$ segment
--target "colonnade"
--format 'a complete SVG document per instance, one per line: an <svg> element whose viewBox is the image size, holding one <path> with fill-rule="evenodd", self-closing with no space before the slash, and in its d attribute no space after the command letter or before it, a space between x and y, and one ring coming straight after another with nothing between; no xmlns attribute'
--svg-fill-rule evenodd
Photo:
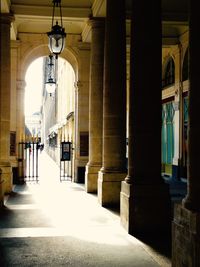
<svg viewBox="0 0 200 267"><path fill-rule="evenodd" d="M125 7L123 1L119 1L114 5L108 0L105 24L105 40L102 36L102 28L92 27L92 35L99 36L98 42L92 42L91 51L90 105L90 126L89 130L90 141L89 166L94 158L98 155L98 165L93 173L93 177L86 175L86 185L93 183L93 187L86 187L88 192L97 191L98 199L102 206L120 206L122 223L128 232L146 231L165 227L170 220L170 202L169 191L161 176L161 86L160 82L161 72L161 51L162 47L161 16L159 1L147 3L143 1L134 3L134 10L138 10L132 18L132 25L138 25L132 28L131 36L130 87L128 108L129 106L128 147L128 168L126 169L126 47L125 14ZM104 69L98 69L99 65L95 68L95 62L100 62L100 67L104 61ZM102 112L93 112L97 106ZM104 44L104 58L101 52ZM95 71L100 75L93 75ZM154 10L151 14L148 9ZM101 92L97 97L96 92Z"/></svg>
<svg viewBox="0 0 200 267"><path fill-rule="evenodd" d="M90 112L89 116L96 120L96 126L90 124L89 132L91 137L90 144L89 164L96 153L94 140L97 135L94 131L94 127L103 127L102 134L102 146L98 151L103 154L99 159L99 164L93 174L92 183L96 185L91 189L87 187L88 192L97 191L98 199L102 206L120 205L121 222L125 229L131 234L169 230L172 223L173 255L172 263L173 267L188 266L199 266L199 235L200 183L198 178L199 156L200 145L199 136L200 129L198 111L199 104L198 75L199 50L198 33L198 8L191 4L190 30L190 40L189 44L190 54L190 69L189 116L189 135L188 190L187 195L182 204L175 205L175 215L173 219L169 188L161 176L161 108L162 36L161 5L160 1L141 1L132 1L133 12L131 20L132 26L131 39L130 74L130 88L128 102L128 159L127 176L125 169L125 155L124 150L125 146L125 89L124 68L125 41L122 20L117 24L119 9L121 19L124 10L120 3L112 5L111 1L107 1L107 13L105 23L106 30L104 44L104 71L99 73L97 82L103 93L103 101L99 97L98 107L101 103L103 121ZM91 46L92 62L96 60L92 50L98 50L98 45ZM91 78L90 83L91 93L98 85L94 85ZM91 184L90 176L86 176L86 185ZM90 97L90 106L96 105ZM102 131L98 131L98 140L100 140ZM99 34L95 27L95 35Z"/></svg>

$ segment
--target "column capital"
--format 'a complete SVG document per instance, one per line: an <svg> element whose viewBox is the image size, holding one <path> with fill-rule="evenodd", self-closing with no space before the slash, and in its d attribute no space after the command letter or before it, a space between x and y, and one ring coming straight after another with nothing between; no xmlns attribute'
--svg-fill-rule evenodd
<svg viewBox="0 0 200 267"><path fill-rule="evenodd" d="M10 13L1 13L0 16L0 23L3 24L11 24L11 21L12 23L15 19L14 16Z"/></svg>
<svg viewBox="0 0 200 267"><path fill-rule="evenodd" d="M104 27L105 23L105 18L101 17L91 17L89 21L88 20L88 25L92 27L93 28L100 28Z"/></svg>
<svg viewBox="0 0 200 267"><path fill-rule="evenodd" d="M17 90L24 90L26 86L26 82L23 80L17 80Z"/></svg>

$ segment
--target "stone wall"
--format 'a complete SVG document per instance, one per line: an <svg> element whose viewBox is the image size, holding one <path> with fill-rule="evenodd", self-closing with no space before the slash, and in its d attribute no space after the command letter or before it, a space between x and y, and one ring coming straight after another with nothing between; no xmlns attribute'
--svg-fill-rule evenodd
<svg viewBox="0 0 200 267"><path fill-rule="evenodd" d="M174 219L172 227L172 234L173 238L172 247L172 267L200 267L200 213L193 212L186 209L180 204L175 204L175 210Z"/></svg>

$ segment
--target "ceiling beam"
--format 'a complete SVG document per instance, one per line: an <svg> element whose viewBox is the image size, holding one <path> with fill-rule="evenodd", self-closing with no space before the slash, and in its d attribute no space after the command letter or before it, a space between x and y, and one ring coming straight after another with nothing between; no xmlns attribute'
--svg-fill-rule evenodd
<svg viewBox="0 0 200 267"><path fill-rule="evenodd" d="M26 15L35 16L52 17L52 7L46 6L27 5L17 5L13 4L15 5L11 5L11 9L15 16L16 15ZM90 8L86 8L76 7L75 8L71 7L62 7L62 17L72 17L89 18L87 17L91 16L91 10Z"/></svg>

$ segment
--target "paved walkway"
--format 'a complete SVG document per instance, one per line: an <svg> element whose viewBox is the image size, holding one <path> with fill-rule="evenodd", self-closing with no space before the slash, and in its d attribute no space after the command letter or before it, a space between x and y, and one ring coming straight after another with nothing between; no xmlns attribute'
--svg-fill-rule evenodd
<svg viewBox="0 0 200 267"><path fill-rule="evenodd" d="M159 254L149 246L127 234L120 225L120 219L118 214L101 207L98 203L96 195L86 193L83 185L73 183L69 181L60 183L59 178L59 170L55 163L43 151L40 157L40 183L30 183L15 186L13 192L5 202L5 208L0 215L0 266L43 266L98 267L167 267L171 266L170 260Z"/></svg>

